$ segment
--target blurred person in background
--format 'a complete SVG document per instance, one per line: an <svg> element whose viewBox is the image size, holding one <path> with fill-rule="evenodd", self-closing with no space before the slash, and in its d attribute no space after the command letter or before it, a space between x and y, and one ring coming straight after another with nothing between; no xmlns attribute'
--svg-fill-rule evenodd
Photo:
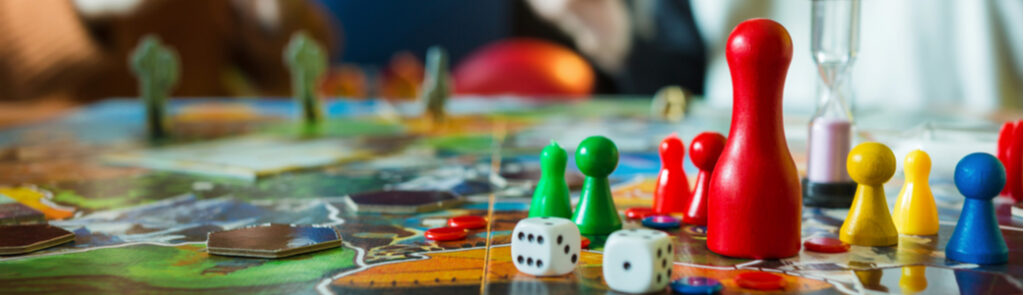
<svg viewBox="0 0 1024 295"><path fill-rule="evenodd" d="M128 57L143 35L156 34L182 57L181 78L173 94L179 96L288 95L289 89L287 72L282 63L281 51L294 31L305 30L332 50L338 49L327 15L311 1L299 0L35 0L31 1L0 1L0 115L1 121L43 117L66 106L112 97L131 97L137 94L137 83L128 66Z"/></svg>
<svg viewBox="0 0 1024 295"><path fill-rule="evenodd" d="M652 94L663 86L675 84L703 97L713 106L726 107L731 104L731 84L724 56L724 43L733 27L746 18L770 17L787 27L794 40L794 55L785 90L787 109L812 110L816 100L817 70L810 56L811 0L693 0L403 0L381 1L330 0L177 0L0 1L0 101L63 97L78 101L134 95L137 81L128 72L126 57L142 34L156 33L179 52L183 62L181 82L175 90L175 96L287 95L288 81L279 53L293 31L306 30L329 47L333 63L365 88L376 82L372 72L396 72L407 80L423 77L415 58L421 58L431 44L448 48L455 72L467 58L487 45L515 38L531 38L566 48L586 61L595 81L588 94ZM853 103L859 107L921 109L938 106L979 111L1008 110L1019 112L1022 101L1022 9L1020 1L898 1L864 0L861 5L860 50L852 71ZM489 74L501 80L504 69L493 67ZM420 81L406 81L397 88L415 88ZM388 93L368 91L367 97ZM0 119L7 109L0 105Z"/></svg>

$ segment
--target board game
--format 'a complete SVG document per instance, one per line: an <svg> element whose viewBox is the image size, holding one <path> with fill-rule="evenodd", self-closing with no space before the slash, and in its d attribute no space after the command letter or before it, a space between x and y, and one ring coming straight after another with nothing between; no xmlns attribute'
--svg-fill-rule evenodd
<svg viewBox="0 0 1024 295"><path fill-rule="evenodd" d="M514 225L526 216L539 172L538 153L554 139L570 152L586 136L603 135L615 141L620 151L619 165L609 178L618 213L632 207L649 207L660 164L656 145L673 132L686 142L702 131L728 132L728 112L696 104L681 122L668 122L650 116L650 98L604 97L551 104L520 97L452 99L445 122L437 124L420 116L421 105L374 100L331 100L324 105L326 119L313 133L299 126L295 103L281 99L171 99L169 139L156 141L146 138L143 108L137 100L107 100L46 123L4 129L0 134L0 195L42 212L50 224L75 233L74 242L27 254L0 257L0 283L3 293L247 293L302 294L582 294L611 292L602 279L601 260L604 240L597 236L581 255L579 268L567 276L536 277L516 271L508 247ZM996 200L999 224L1010 251L1010 264L993 266L959 263L946 258L943 249L957 221L963 201L946 172L936 172L931 181L942 225L937 237L900 236L900 247L853 247L846 253L828 254L805 251L792 258L760 260L728 258L707 250L705 227L688 225L666 231L673 240L673 276L701 276L721 280L726 294L747 292L837 294L922 292L936 294L1010 294L1022 292L1022 237L1020 205L1001 197ZM207 248L208 233L266 224L312 225L337 231L341 247L275 259L213 255ZM422 190L451 192L460 202L418 210L422 204L402 204L410 210L369 213L353 209L349 195L382 190ZM875 140L897 146L910 135L890 132L937 121L979 126L976 121L923 114L914 121L874 123L867 119L856 135L856 141ZM848 210L805 207L802 216L802 237L835 236ZM490 221L485 228L470 231L466 239L444 242L426 240L423 231L443 225L449 217L479 215ZM732 278L747 271L771 272L785 277L784 290L756 291L740 288ZM786 134L798 167L804 168L807 115L786 115ZM571 163L566 173L575 205L579 198L580 173ZM891 206L903 181L899 172L886 186ZM994 130L981 132L980 147L994 147ZM638 221L624 219L624 228L642 228ZM684 168L692 178L697 170L687 158Z"/></svg>

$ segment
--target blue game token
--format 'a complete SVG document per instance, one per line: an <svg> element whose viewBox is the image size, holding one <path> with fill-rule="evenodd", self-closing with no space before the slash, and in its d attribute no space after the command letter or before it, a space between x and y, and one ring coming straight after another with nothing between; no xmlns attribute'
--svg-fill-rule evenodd
<svg viewBox="0 0 1024 295"><path fill-rule="evenodd" d="M652 216L642 219L642 224L643 226L655 229L666 229L677 228L681 225L681 221L677 218L671 216L663 215L655 215L657 216Z"/></svg>
<svg viewBox="0 0 1024 295"><path fill-rule="evenodd" d="M713 294L722 290L723 286L719 281L711 278L703 277L683 277L670 283L672 290L681 294Z"/></svg>

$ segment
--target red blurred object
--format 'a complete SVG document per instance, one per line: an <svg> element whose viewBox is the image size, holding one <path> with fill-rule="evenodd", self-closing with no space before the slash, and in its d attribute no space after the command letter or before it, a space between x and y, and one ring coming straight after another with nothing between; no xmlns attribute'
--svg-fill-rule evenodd
<svg viewBox="0 0 1024 295"><path fill-rule="evenodd" d="M812 252L829 253L838 253L847 252L851 246L835 238L825 237L814 237L807 240L803 243L805 249Z"/></svg>
<svg viewBox="0 0 1024 295"><path fill-rule="evenodd" d="M590 94L596 77L589 64L576 52L556 44L541 40L531 39L507 39L490 44L472 54L459 64L454 73L455 93L462 94L495 95L508 94L527 96L539 96L547 98L581 98Z"/></svg>
<svg viewBox="0 0 1024 295"><path fill-rule="evenodd" d="M637 220L642 219L655 214L654 210L652 208L644 207L633 207L635 208L630 208L625 211L626 218L633 220Z"/></svg>
<svg viewBox="0 0 1024 295"><path fill-rule="evenodd" d="M465 238L469 234L464 228L445 227L435 228L429 229L423 233L426 239L437 241L447 241L460 240Z"/></svg>
<svg viewBox="0 0 1024 295"><path fill-rule="evenodd" d="M661 161L661 167L654 192L653 208L655 212L660 214L679 213L684 213L689 203L690 195L690 189L687 177L683 168L683 162L686 147L683 142L678 138L675 133L663 139L659 149Z"/></svg>
<svg viewBox="0 0 1024 295"><path fill-rule="evenodd" d="M1022 166L1024 166L1024 159L1021 158L1024 153L1024 127L1021 120L1007 122L1003 125L1000 131L996 155L1003 164L1007 173L1007 178L1006 185L1001 194L1009 196L1016 202L1023 202L1022 190L1024 190L1024 173L1022 173Z"/></svg>
<svg viewBox="0 0 1024 295"><path fill-rule="evenodd" d="M482 228L486 226L487 222L485 218L479 216L468 215L464 216L460 216L449 218L448 223L449 227L467 229L473 229Z"/></svg>
<svg viewBox="0 0 1024 295"><path fill-rule="evenodd" d="M776 22L766 19L752 19L740 23L732 32L726 44L726 57L732 78L734 102L730 129L726 144L711 177L708 195L707 246L711 251L725 256L760 259L771 259L797 256L801 247L801 220L802 200L800 178L785 139L782 111L783 89L793 50L792 40L784 27Z"/></svg>
<svg viewBox="0 0 1024 295"><path fill-rule="evenodd" d="M690 159L699 170L696 181L697 182L691 194L690 200L683 218L684 223L703 226L707 224L707 204L708 188L713 170L720 156L726 142L726 138L722 135L716 132L703 132L696 136L691 143L690 150Z"/></svg>

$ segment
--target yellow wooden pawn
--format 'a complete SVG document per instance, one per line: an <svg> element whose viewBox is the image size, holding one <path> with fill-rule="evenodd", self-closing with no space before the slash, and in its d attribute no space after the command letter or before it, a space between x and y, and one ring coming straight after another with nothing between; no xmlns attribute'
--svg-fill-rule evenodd
<svg viewBox="0 0 1024 295"><path fill-rule="evenodd" d="M887 246L896 245L899 237L891 217L886 201L883 184L891 178L895 171L895 157L891 150L883 144L872 142L867 142L859 145L852 149L847 158L847 170L852 179L858 184L853 203L839 233L840 240L851 245L870 246Z"/></svg>
<svg viewBox="0 0 1024 295"><path fill-rule="evenodd" d="M937 235L939 228L938 215L936 205L928 181L931 165L931 161L928 154L920 150L914 150L906 155L904 162L905 181L893 210L893 220L899 233L907 235Z"/></svg>

